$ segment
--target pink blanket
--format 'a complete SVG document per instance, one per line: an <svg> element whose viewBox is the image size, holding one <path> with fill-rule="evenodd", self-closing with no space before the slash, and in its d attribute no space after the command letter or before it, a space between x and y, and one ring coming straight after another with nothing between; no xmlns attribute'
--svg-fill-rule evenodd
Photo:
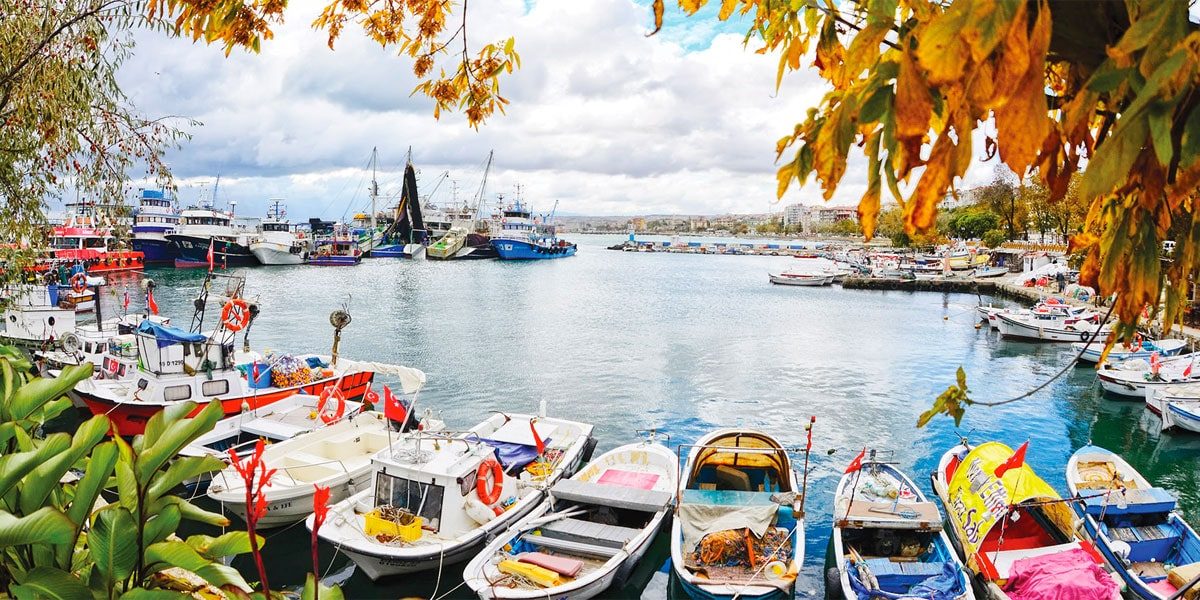
<svg viewBox="0 0 1200 600"><path fill-rule="evenodd" d="M597 483L642 489L647 490L651 490L659 479L659 475L651 473L637 472L609 468L598 478Z"/></svg>
<svg viewBox="0 0 1200 600"><path fill-rule="evenodd" d="M1118 587L1115 581L1095 563L1091 555L1081 548L1053 554L1020 559L1014 562L1010 570L1010 577L1003 589L1013 600L1102 600L1112 598Z"/></svg>

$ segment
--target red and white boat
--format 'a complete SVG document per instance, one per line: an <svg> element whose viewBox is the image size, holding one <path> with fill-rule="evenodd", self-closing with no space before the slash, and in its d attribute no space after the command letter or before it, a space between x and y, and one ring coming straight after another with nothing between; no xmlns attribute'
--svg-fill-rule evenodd
<svg viewBox="0 0 1200 600"><path fill-rule="evenodd" d="M140 270L144 267L143 253L138 251L117 249L117 241L113 233L113 227L93 204L83 203L76 205L68 205L68 209L75 208L64 224L52 228L50 233L51 253L47 258L56 261L83 262L88 273L95 273Z"/></svg>

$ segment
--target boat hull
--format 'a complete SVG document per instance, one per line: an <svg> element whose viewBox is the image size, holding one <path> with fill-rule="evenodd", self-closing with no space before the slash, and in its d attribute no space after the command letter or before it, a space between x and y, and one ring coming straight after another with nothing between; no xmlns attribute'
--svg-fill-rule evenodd
<svg viewBox="0 0 1200 600"><path fill-rule="evenodd" d="M307 252L299 253L293 253L290 248L281 244L266 242L250 244L250 251L259 262L264 265L296 265L303 264L307 256Z"/></svg>
<svg viewBox="0 0 1200 600"><path fill-rule="evenodd" d="M1108 333L1108 329L1102 329L1098 334L1093 330L1081 330L1065 329L1060 326L1038 326L1021 322L1003 314L997 314L998 328L1004 338L1028 341L1068 343L1066 342L1086 342L1092 339L1103 340Z"/></svg>
<svg viewBox="0 0 1200 600"><path fill-rule="evenodd" d="M313 256L308 259L307 264L318 266L352 266L361 263L361 256L343 256L333 255L331 256Z"/></svg>
<svg viewBox="0 0 1200 600"><path fill-rule="evenodd" d="M538 260L570 257L576 254L577 248L574 244L548 247L521 240L507 239L492 240L492 245L498 253L498 257L502 260Z"/></svg>
<svg viewBox="0 0 1200 600"><path fill-rule="evenodd" d="M271 392L220 399L226 418L243 411L243 404L254 410L299 393L319 395L329 386L338 384L347 400L361 401L374 376L373 372L361 372L343 376L324 378L304 385L285 388L275 388ZM117 433L122 436L130 436L142 434L149 419L165 408L168 404L117 401L77 389L74 393L94 415L105 414L111 420ZM201 405L189 416L193 416L202 409Z"/></svg>
<svg viewBox="0 0 1200 600"><path fill-rule="evenodd" d="M177 252L167 239L140 238L135 236L131 243L135 251L143 252L143 263L147 265L156 265L173 264L174 260L178 257Z"/></svg>
<svg viewBox="0 0 1200 600"><path fill-rule="evenodd" d="M370 257L377 258L395 258L416 259L425 257L425 247L421 244L409 243L411 244L390 244L381 246L374 248L370 251Z"/></svg>
<svg viewBox="0 0 1200 600"><path fill-rule="evenodd" d="M208 265L208 251L210 247L210 240L213 251L214 266L224 268L231 267L252 266L260 264L258 260L246 245L223 239L177 234L170 234L167 238L178 255L175 261L176 267L195 267Z"/></svg>
<svg viewBox="0 0 1200 600"><path fill-rule="evenodd" d="M769 275L770 283L778 285L814 287L828 285L834 282L835 276L805 276L801 277L780 275Z"/></svg>

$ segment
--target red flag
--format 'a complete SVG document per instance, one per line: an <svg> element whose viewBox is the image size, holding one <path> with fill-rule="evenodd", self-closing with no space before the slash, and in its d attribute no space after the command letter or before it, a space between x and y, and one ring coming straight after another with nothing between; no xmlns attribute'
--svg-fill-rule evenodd
<svg viewBox="0 0 1200 600"><path fill-rule="evenodd" d="M210 238L210 246L207 253L207 259L209 271L212 272L214 268L214 242L212 238Z"/></svg>
<svg viewBox="0 0 1200 600"><path fill-rule="evenodd" d="M996 467L994 471L995 476L999 478L1003 476L1007 472L1012 469L1018 468L1023 465L1026 452L1029 442L1025 441L1014 453L1011 457Z"/></svg>
<svg viewBox="0 0 1200 600"><path fill-rule="evenodd" d="M129 306L130 302L130 297L127 288L124 292L123 301L123 309L127 310Z"/></svg>
<svg viewBox="0 0 1200 600"><path fill-rule="evenodd" d="M537 432L535 427L536 419L530 419L530 426L532 434L538 454L541 455L545 449L545 445L543 441Z"/></svg>
<svg viewBox="0 0 1200 600"><path fill-rule="evenodd" d="M390 420L402 423L406 421L407 417L407 409L397 396L394 395L388 386L383 385L384 399L384 414Z"/></svg>
<svg viewBox="0 0 1200 600"><path fill-rule="evenodd" d="M1190 361L1188 365L1182 373L1184 377L1190 377L1194 363L1194 359L1191 363Z"/></svg>
<svg viewBox="0 0 1200 600"><path fill-rule="evenodd" d="M159 309L157 304L154 299L152 290L147 290L147 301L148 307L152 315L158 315Z"/></svg>
<svg viewBox="0 0 1200 600"><path fill-rule="evenodd" d="M845 471L846 475L857 471L861 469L862 463L865 456L866 448L864 448L850 463Z"/></svg>
<svg viewBox="0 0 1200 600"><path fill-rule="evenodd" d="M810 423L807 428L807 435L806 452L811 451L812 445L812 429L815 423L816 417L811 415Z"/></svg>
<svg viewBox="0 0 1200 600"><path fill-rule="evenodd" d="M259 363L256 361L252 363L252 381L257 383L260 374L259 367Z"/></svg>
<svg viewBox="0 0 1200 600"><path fill-rule="evenodd" d="M379 394L376 392L369 386L364 395L364 403L369 406L364 409L370 410L380 402Z"/></svg>

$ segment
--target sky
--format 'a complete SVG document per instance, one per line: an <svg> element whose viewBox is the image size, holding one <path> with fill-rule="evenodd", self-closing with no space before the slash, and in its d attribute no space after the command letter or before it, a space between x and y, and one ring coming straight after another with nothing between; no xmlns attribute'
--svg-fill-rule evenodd
<svg viewBox="0 0 1200 600"><path fill-rule="evenodd" d="M193 137L168 155L184 205L210 193L219 174L218 206L235 199L241 215L263 215L269 198L284 198L293 221L316 217L338 220L368 207L369 157L377 146L380 188L384 196L398 193L406 153L411 148L422 191L438 203L471 199L479 189L488 152L495 151L485 190L484 207L494 207L498 192L511 196L517 185L536 211L548 211L556 201L562 214L595 215L759 213L780 210L789 203L822 203L820 191L812 182L776 201L774 143L819 102L826 88L812 67L786 76L779 92L775 91L776 55L758 55L742 45L746 22L719 23L712 7L689 19L669 0L664 31L647 38L653 19L647 3L630 0L472 0L468 17L471 47L514 36L523 67L501 81L502 94L511 101L506 115L497 114L475 132L459 114L434 119L430 100L409 95L416 83L409 60L368 40L357 27L347 27L333 52L310 24L324 1L292 1L286 21L256 56L236 49L227 59L221 48L145 31L136 33L137 49L121 71L122 84L138 109L148 116L176 115L200 122L185 128ZM865 187L865 160L852 159L833 204L856 204Z"/></svg>

